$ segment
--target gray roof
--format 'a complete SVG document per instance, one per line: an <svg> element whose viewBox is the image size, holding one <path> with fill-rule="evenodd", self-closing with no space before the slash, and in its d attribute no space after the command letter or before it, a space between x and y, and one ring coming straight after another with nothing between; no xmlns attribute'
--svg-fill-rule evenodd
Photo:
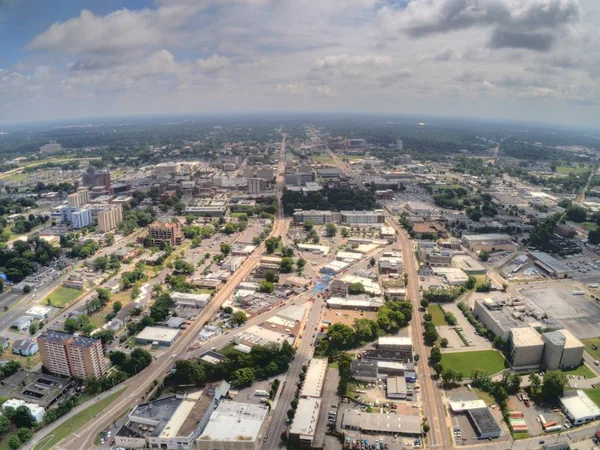
<svg viewBox="0 0 600 450"><path fill-rule="evenodd" d="M18 350L19 352L23 352L29 349L35 345L36 345L36 342L29 339L22 339L18 340L15 340L13 344L13 351Z"/></svg>
<svg viewBox="0 0 600 450"><path fill-rule="evenodd" d="M410 416L394 414L368 413L363 413L360 411L352 409L345 412L342 421L342 428L348 428L359 429L363 431L390 433L395 433L409 435L421 435L421 421L419 416Z"/></svg>
<svg viewBox="0 0 600 450"><path fill-rule="evenodd" d="M159 436L164 427L169 421L177 409L183 401L181 398L177 398L177 396L171 396L146 403L140 404L129 414L130 418L133 416L150 419L159 423L152 433L152 436Z"/></svg>
<svg viewBox="0 0 600 450"><path fill-rule="evenodd" d="M478 435L491 433L494 432L500 433L500 428L496 421L487 407L482 408L478 408L472 409L467 410L467 413L471 419L476 428Z"/></svg>
<svg viewBox="0 0 600 450"><path fill-rule="evenodd" d="M62 342L67 340L73 338L72 345L83 347L90 347L94 345L98 340L85 336L80 336L59 331L53 330L48 330L41 334L38 339L45 341Z"/></svg>

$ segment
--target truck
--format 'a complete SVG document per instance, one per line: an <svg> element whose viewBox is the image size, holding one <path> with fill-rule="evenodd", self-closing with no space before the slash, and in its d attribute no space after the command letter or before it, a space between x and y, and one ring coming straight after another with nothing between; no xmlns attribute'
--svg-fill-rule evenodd
<svg viewBox="0 0 600 450"><path fill-rule="evenodd" d="M269 395L269 394L266 390L262 390L258 389L256 391L255 389L254 395L258 397L268 397Z"/></svg>
<svg viewBox="0 0 600 450"><path fill-rule="evenodd" d="M573 290L572 293L572 295L584 295L585 293L585 291L577 290Z"/></svg>

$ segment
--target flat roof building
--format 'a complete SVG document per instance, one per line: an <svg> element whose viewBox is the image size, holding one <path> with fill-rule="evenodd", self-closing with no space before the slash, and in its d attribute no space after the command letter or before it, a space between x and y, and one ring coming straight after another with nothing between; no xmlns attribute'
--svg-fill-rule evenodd
<svg viewBox="0 0 600 450"><path fill-rule="evenodd" d="M146 326L135 338L136 343L142 345L147 345L149 344L157 346L170 347L180 335L180 330L166 327L150 326Z"/></svg>
<svg viewBox="0 0 600 450"><path fill-rule="evenodd" d="M600 419L600 409L583 390L567 390L559 400L562 408L574 425L579 425Z"/></svg>
<svg viewBox="0 0 600 450"><path fill-rule="evenodd" d="M510 236L506 234L498 234L493 233L489 234L463 235L462 241L471 251L478 252L484 250L489 252L504 251L511 251L515 249L516 245Z"/></svg>
<svg viewBox="0 0 600 450"><path fill-rule="evenodd" d="M532 328L528 327L523 327L519 328L512 328L509 333L509 345L510 349L509 356L510 361L513 368L525 369L526 368L535 368L539 367L541 361L544 348L544 342L539 333Z"/></svg>
<svg viewBox="0 0 600 450"><path fill-rule="evenodd" d="M367 413L362 413L359 410L351 409L345 411L342 420L342 428L347 429L359 430L364 433L383 434L397 434L407 436L420 436L422 432L421 426L421 420L418 415L410 416L395 414Z"/></svg>
<svg viewBox="0 0 600 450"><path fill-rule="evenodd" d="M500 427L487 407L481 408L467 409L467 415L478 437L482 439L496 438L500 437L501 431Z"/></svg>
<svg viewBox="0 0 600 450"><path fill-rule="evenodd" d="M387 377L387 384L386 397L394 399L407 399L407 390L406 381L405 377Z"/></svg>
<svg viewBox="0 0 600 450"><path fill-rule="evenodd" d="M392 336L384 336L378 338L378 343L377 345L378 349L387 350L394 350L404 352L412 352L412 340L410 337Z"/></svg>
<svg viewBox="0 0 600 450"><path fill-rule="evenodd" d="M311 358L306 374L306 377L301 390L300 395L302 397L310 397L319 398L321 397L328 367L328 360L319 358Z"/></svg>
<svg viewBox="0 0 600 450"><path fill-rule="evenodd" d="M372 297L364 295L355 295L357 296L339 297L332 297L327 300L327 304L329 308L334 309L356 310L367 311L376 311L385 303L382 297Z"/></svg>
<svg viewBox="0 0 600 450"><path fill-rule="evenodd" d="M196 441L196 448L200 450L227 449L258 450L261 444L259 438L268 414L269 408L263 405L255 405L225 400L220 402L217 408L212 412L206 426Z"/></svg>
<svg viewBox="0 0 600 450"><path fill-rule="evenodd" d="M574 271L570 268L550 255L543 252L532 251L528 253L537 266L541 268L554 278L559 279L572 278L574 275Z"/></svg>
<svg viewBox="0 0 600 450"><path fill-rule="evenodd" d="M173 247L181 245L183 238L183 233L181 223L163 222L154 222L149 225L148 241L151 246L162 245L169 245Z"/></svg>
<svg viewBox="0 0 600 450"><path fill-rule="evenodd" d="M544 342L544 350L542 360L544 367L549 370L567 369L574 367L578 367L583 359L583 353L585 348L584 344L580 341L569 331L565 329L559 330L542 334L542 338Z"/></svg>
<svg viewBox="0 0 600 450"><path fill-rule="evenodd" d="M452 262L455 267L461 270L468 275L474 275L483 274L487 273L487 269L473 258L467 255L455 255Z"/></svg>
<svg viewBox="0 0 600 450"><path fill-rule="evenodd" d="M176 304L178 306L194 307L201 308L205 307L211 299L211 294L198 294L175 292L170 293L172 299Z"/></svg>
<svg viewBox="0 0 600 450"><path fill-rule="evenodd" d="M292 423L289 430L290 440L298 442L300 445L311 446L315 437L321 403L321 399L311 397L309 398L300 398L298 402L298 406Z"/></svg>

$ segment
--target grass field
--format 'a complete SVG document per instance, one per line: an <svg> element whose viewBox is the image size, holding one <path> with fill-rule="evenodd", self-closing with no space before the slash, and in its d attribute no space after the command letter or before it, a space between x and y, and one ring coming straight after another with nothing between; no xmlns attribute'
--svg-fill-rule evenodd
<svg viewBox="0 0 600 450"><path fill-rule="evenodd" d="M596 376L594 372L585 365L583 364L578 367L574 369L570 370L563 370L561 371L567 375L583 376L586 378L593 378Z"/></svg>
<svg viewBox="0 0 600 450"><path fill-rule="evenodd" d="M477 368L484 370L490 375L497 373L505 368L505 362L503 357L498 351L492 350L484 351L462 352L450 353L444 353L441 362L444 368L451 368L459 372L462 372L464 377L469 377L474 369Z"/></svg>
<svg viewBox="0 0 600 450"><path fill-rule="evenodd" d="M600 360L600 338L592 338L583 340L581 341L584 343L586 352L591 355L594 359L599 360ZM592 349L592 345L596 345L596 350Z"/></svg>
<svg viewBox="0 0 600 450"><path fill-rule="evenodd" d="M433 184L432 186L431 184L432 191L434 194L445 190L453 190L458 188L462 186L458 184Z"/></svg>
<svg viewBox="0 0 600 450"><path fill-rule="evenodd" d="M476 394L479 399L485 401L486 405L490 406L497 403L493 396L490 394L479 389L475 388L471 390Z"/></svg>
<svg viewBox="0 0 600 450"><path fill-rule="evenodd" d="M437 304L431 304L427 307L427 311L432 317L432 321L434 325L439 326L443 326L447 325L446 321L443 314L441 310Z"/></svg>
<svg viewBox="0 0 600 450"><path fill-rule="evenodd" d="M600 389L584 389L584 391L590 398L593 401L600 407Z"/></svg>
<svg viewBox="0 0 600 450"><path fill-rule="evenodd" d="M23 356L12 352L12 342L10 342L8 347L2 354L2 359L6 360L15 361L19 362L23 368L30 370L37 366L41 362L41 358L39 353L29 356ZM22 337L25 338L25 336Z"/></svg>
<svg viewBox="0 0 600 450"><path fill-rule="evenodd" d="M529 433L527 432L518 432L520 433L515 433L513 434L513 438L516 440L529 439L530 437Z"/></svg>
<svg viewBox="0 0 600 450"><path fill-rule="evenodd" d="M48 296L44 302L44 306L49 298L53 307L61 308L63 307L83 294L85 292L80 290L72 288L64 287L56 287Z"/></svg>
<svg viewBox="0 0 600 450"><path fill-rule="evenodd" d="M90 318L91 323L97 328L103 326L106 322L106 315L113 311L113 305L116 301L120 301L123 307L124 306L131 302L131 289L129 289L118 293L111 296L109 303L101 310L93 314Z"/></svg>
<svg viewBox="0 0 600 450"><path fill-rule="evenodd" d="M44 450L53 448L63 439L74 433L100 412L104 410L109 405L121 395L126 388L124 388L119 391L111 395L91 406L85 410L77 414L63 424L53 430L53 432L44 440L36 445L33 450Z"/></svg>
<svg viewBox="0 0 600 450"><path fill-rule="evenodd" d="M556 168L556 172L560 174L575 174L575 175L587 173L589 171L589 167L585 166L570 167L566 166L560 166Z"/></svg>
<svg viewBox="0 0 600 450"><path fill-rule="evenodd" d="M311 157L313 160L322 164L333 164L333 159L327 154L324 154L320 155L312 155Z"/></svg>

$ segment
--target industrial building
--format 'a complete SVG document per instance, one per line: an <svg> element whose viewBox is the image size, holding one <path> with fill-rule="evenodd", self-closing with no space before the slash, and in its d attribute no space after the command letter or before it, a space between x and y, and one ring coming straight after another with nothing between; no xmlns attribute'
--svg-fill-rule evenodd
<svg viewBox="0 0 600 450"><path fill-rule="evenodd" d="M566 369L579 366L583 359L583 353L585 348L584 344L580 341L569 331L565 329L559 330L542 334L542 338L544 342L544 350L542 358L542 363L546 369L551 370Z"/></svg>
<svg viewBox="0 0 600 450"><path fill-rule="evenodd" d="M318 422L321 403L321 399L312 397L308 398L299 398L298 405L294 418L289 430L289 437L290 441L297 442L299 445L304 446L311 447L314 440Z"/></svg>
<svg viewBox="0 0 600 450"><path fill-rule="evenodd" d="M286 340L291 346L294 341L294 336L288 333L283 333L267 329L255 325L248 328L242 333L234 337L235 343L239 345L242 344L251 347L255 345L266 345L270 343L282 344Z"/></svg>
<svg viewBox="0 0 600 450"><path fill-rule="evenodd" d="M493 233L491 234L463 235L462 241L471 251L479 253L479 252L484 250L489 252L506 251L511 251L516 248L516 244L508 234L497 234Z"/></svg>
<svg viewBox="0 0 600 450"><path fill-rule="evenodd" d="M565 390L562 397L559 399L562 409L572 422L575 425L579 425L600 419L600 408L589 397L584 391L579 389L580 390Z"/></svg>
<svg viewBox="0 0 600 450"><path fill-rule="evenodd" d="M377 347L381 350L390 350L402 352L412 352L412 340L410 337L390 336L386 336L382 337L379 337Z"/></svg>
<svg viewBox="0 0 600 450"><path fill-rule="evenodd" d="M196 449L203 450L225 449L246 450L258 450L261 444L259 438L269 410L268 406L242 403L225 400L220 402L216 409L211 414L207 424L196 441Z"/></svg>
<svg viewBox="0 0 600 450"><path fill-rule="evenodd" d="M359 310L364 311L376 311L385 303L382 297L372 297L365 295L355 295L357 296L339 297L332 297L327 300L327 304L330 309Z"/></svg>
<svg viewBox="0 0 600 450"><path fill-rule="evenodd" d="M136 344L143 345L149 345L166 347L170 347L180 335L180 330L166 327L151 326L147 326L135 337Z"/></svg>
<svg viewBox="0 0 600 450"><path fill-rule="evenodd" d="M388 377L386 382L387 386L386 395L387 398L396 399L407 399L407 390L406 381L405 377Z"/></svg>
<svg viewBox="0 0 600 450"><path fill-rule="evenodd" d="M462 285L468 281L468 275L462 270L456 267L433 267L432 270L434 275L441 276L446 280L449 285L453 285L457 286Z"/></svg>
<svg viewBox="0 0 600 450"><path fill-rule="evenodd" d="M541 268L554 278L558 279L573 278L574 274L573 270L547 253L534 251L530 251L529 254L535 264Z"/></svg>
<svg viewBox="0 0 600 450"><path fill-rule="evenodd" d="M366 414L356 409L345 410L342 420L342 428L346 429L359 430L363 433L378 434L396 434L406 436L420 436L422 432L421 428L422 424L419 415L412 416L393 414L371 413Z"/></svg>
<svg viewBox="0 0 600 450"><path fill-rule="evenodd" d="M308 366L306 377L299 396L303 398L306 397L321 398L328 367L328 359L312 358Z"/></svg>
<svg viewBox="0 0 600 450"><path fill-rule="evenodd" d="M412 383L416 382L417 376L412 363L407 363L363 358L351 361L351 370L352 378L359 381L368 382L375 382L392 377L402 376L407 382Z"/></svg>
<svg viewBox="0 0 600 450"><path fill-rule="evenodd" d="M332 296L340 295L343 296L348 296L348 286L351 284L358 283L362 284L367 294L375 296L381 296L381 290L378 281L356 276L348 274L339 279L334 279L330 285L330 292Z"/></svg>
<svg viewBox="0 0 600 450"><path fill-rule="evenodd" d="M528 327L512 328L509 333L509 339L508 341L510 349L509 356L512 367L520 369L535 368L539 367L544 349L544 342L539 333L532 328Z"/></svg>
<svg viewBox="0 0 600 450"><path fill-rule="evenodd" d="M48 372L55 374L82 379L103 377L107 372L107 364L100 339L64 333L59 331L50 330L42 333L37 338L42 364Z"/></svg>
<svg viewBox="0 0 600 450"><path fill-rule="evenodd" d="M169 245L173 247L181 245L183 238L183 233L181 223L163 222L154 222L149 225L149 232L147 238L150 246L165 245Z"/></svg>
<svg viewBox="0 0 600 450"><path fill-rule="evenodd" d="M477 435L481 439L498 438L501 433L501 429L483 400L473 400L469 401L450 401L449 403L450 411L454 414L466 414Z"/></svg>
<svg viewBox="0 0 600 450"><path fill-rule="evenodd" d="M487 273L487 269L473 258L467 255L455 255L453 259L452 264L457 268L461 270L468 275L481 275Z"/></svg>

